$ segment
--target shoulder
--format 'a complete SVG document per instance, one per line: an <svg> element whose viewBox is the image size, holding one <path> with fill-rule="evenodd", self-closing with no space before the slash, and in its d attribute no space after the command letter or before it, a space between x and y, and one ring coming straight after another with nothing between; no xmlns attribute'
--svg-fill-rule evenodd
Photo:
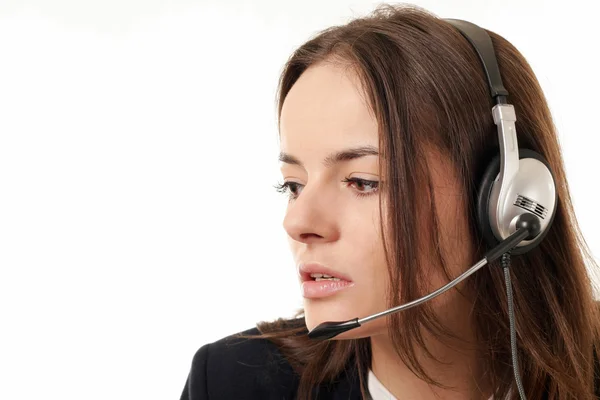
<svg viewBox="0 0 600 400"><path fill-rule="evenodd" d="M266 339L242 337L239 336L256 336L260 334L257 328L252 328L242 332L231 335L212 343L203 345L194 355L189 375L180 400L221 399L229 398L248 399L293 398L298 385L299 378L290 365L279 351L275 344Z"/></svg>

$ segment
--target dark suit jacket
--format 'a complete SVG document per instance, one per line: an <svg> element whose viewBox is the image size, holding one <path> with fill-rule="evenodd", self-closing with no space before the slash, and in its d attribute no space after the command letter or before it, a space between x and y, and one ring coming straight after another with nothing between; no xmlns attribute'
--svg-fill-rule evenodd
<svg viewBox="0 0 600 400"><path fill-rule="evenodd" d="M274 400L294 400L299 382L299 377L273 343L265 339L246 339L229 336L213 343L204 345L196 353L180 400L209 400L220 399L243 400L247 399ZM332 385L323 385L313 390L314 398L321 400L361 400L358 373L348 368L348 373L341 376L338 382ZM255 335L259 333L256 327L242 332L247 335Z"/></svg>
<svg viewBox="0 0 600 400"><path fill-rule="evenodd" d="M248 400L294 400L299 382L299 377L274 344L265 339L246 339L229 336L213 343L204 345L196 353L180 400L213 400L217 399ZM322 385L313 390L313 398L321 400L361 400L358 373L352 368L348 368L333 385ZM255 336L259 332L255 327L242 333ZM596 396L600 399L600 385L596 380ZM597 376L600 376L600 366L597 361L595 367Z"/></svg>

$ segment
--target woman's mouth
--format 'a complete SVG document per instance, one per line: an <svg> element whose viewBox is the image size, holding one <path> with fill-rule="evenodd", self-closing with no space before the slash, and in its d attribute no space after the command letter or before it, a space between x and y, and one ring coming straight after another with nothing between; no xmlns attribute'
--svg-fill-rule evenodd
<svg viewBox="0 0 600 400"><path fill-rule="evenodd" d="M328 297L346 288L354 286L354 284L349 278L342 274L329 269L320 264L313 263L301 265L299 269L299 273L301 278L301 289L303 297L312 299Z"/></svg>

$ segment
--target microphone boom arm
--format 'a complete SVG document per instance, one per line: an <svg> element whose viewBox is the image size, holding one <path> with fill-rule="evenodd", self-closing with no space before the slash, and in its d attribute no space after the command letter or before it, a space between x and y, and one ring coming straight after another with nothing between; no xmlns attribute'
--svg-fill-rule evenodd
<svg viewBox="0 0 600 400"><path fill-rule="evenodd" d="M412 301L404 304L357 320L358 324L362 324L386 315L408 309L423 303L432 299L452 288L472 274L488 263L488 259L484 258L481 260L459 276L450 282L427 295Z"/></svg>

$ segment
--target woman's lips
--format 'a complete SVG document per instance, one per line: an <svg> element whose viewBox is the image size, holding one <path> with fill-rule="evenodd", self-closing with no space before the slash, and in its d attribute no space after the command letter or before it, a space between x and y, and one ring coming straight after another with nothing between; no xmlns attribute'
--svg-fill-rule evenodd
<svg viewBox="0 0 600 400"><path fill-rule="evenodd" d="M301 280L301 286L302 296L306 298L322 298L330 296L346 288L354 286L354 284L349 277L344 274L329 268L319 263L313 262L311 263L299 264L298 272ZM310 276L313 274L321 274L317 276L327 275L334 277L336 280L326 279L321 279L317 280Z"/></svg>
<svg viewBox="0 0 600 400"><path fill-rule="evenodd" d="M317 298L322 298L330 296L346 288L354 286L355 283L344 280L332 281L334 280L322 280L318 281L312 280L308 280L303 282L302 281L301 289L303 297L312 299Z"/></svg>

